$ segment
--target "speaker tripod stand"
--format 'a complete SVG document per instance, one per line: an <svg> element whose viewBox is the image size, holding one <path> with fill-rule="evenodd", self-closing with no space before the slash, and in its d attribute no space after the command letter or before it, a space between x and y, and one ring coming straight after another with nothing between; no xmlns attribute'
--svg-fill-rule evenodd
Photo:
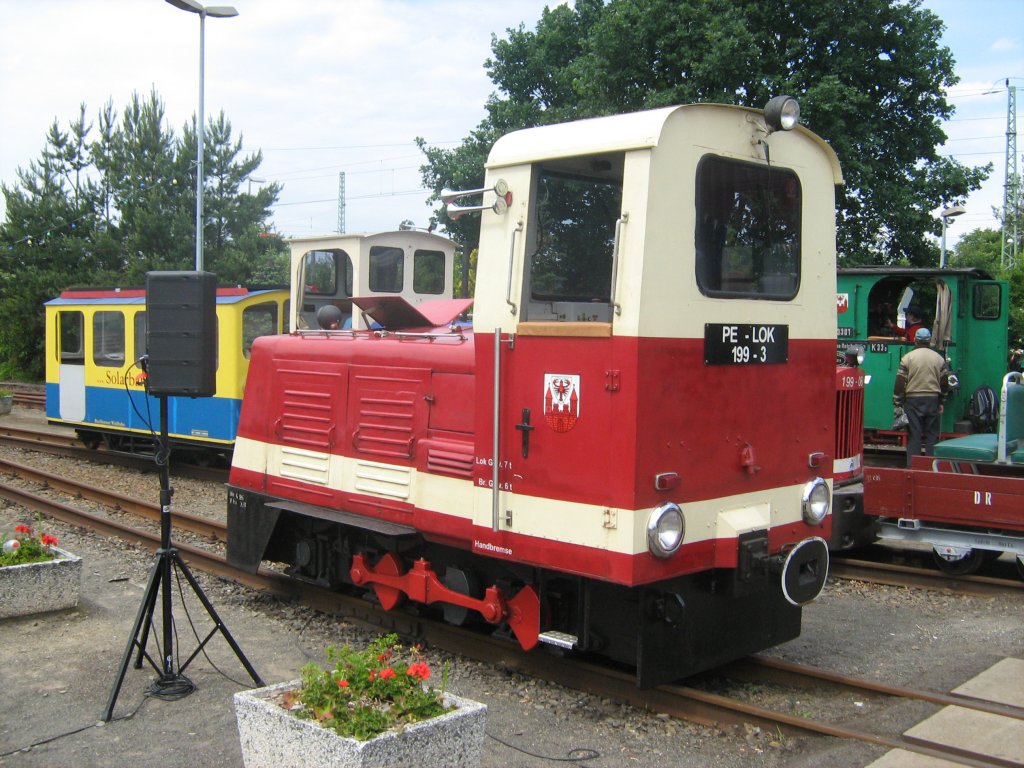
<svg viewBox="0 0 1024 768"><path fill-rule="evenodd" d="M169 466L168 413L167 396L160 396L161 436L157 454L160 478L161 540L138 613L102 720L106 723L110 720L133 653L137 649L135 668L140 669L144 658L160 675L153 687L157 694L177 698L191 693L195 686L183 674L185 670L219 630L257 687L265 684L239 647L191 572L171 542L171 500L173 492L170 486ZM172 575L175 570L184 577L214 623L214 627L183 664L175 670L175 658L172 595ZM161 598L163 646L159 663L146 651L158 599Z"/></svg>

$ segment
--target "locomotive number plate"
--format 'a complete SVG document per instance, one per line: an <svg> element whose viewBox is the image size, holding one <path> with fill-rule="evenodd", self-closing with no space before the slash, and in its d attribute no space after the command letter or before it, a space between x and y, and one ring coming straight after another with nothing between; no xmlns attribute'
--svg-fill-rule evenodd
<svg viewBox="0 0 1024 768"><path fill-rule="evenodd" d="M718 324L710 323L705 325L704 353L706 365L742 365L787 363L788 359L788 325L736 324Z"/></svg>

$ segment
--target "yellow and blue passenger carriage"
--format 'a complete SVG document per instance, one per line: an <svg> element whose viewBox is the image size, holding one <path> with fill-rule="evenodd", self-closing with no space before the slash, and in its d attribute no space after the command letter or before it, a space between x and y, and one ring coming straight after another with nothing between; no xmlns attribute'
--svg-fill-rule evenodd
<svg viewBox="0 0 1024 768"><path fill-rule="evenodd" d="M146 353L146 290L113 288L109 289L70 289L46 304L46 415L49 422L73 427L86 445L133 453L149 453L160 430L158 401L146 393L143 363ZM277 334L286 330L289 298L287 289L250 289L238 287L217 289L217 363L215 396L208 398L168 397L168 432L175 449L227 455L233 448L252 343L259 336Z"/></svg>

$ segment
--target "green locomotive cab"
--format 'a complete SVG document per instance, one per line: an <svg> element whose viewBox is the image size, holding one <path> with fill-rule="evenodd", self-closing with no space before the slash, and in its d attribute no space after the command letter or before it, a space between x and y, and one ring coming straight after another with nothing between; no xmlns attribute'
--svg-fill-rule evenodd
<svg viewBox="0 0 1024 768"><path fill-rule="evenodd" d="M903 433L893 429L893 386L901 357L913 348L913 341L906 338L914 309L921 312L920 324L932 331L933 346L944 354L957 381L946 402L941 421L942 437L976 431L969 412L973 392L982 385L997 391L1007 366L1009 293L1008 282L993 279L983 270L970 268L942 269L899 267L858 267L838 270L837 292L837 341L840 354L854 345L864 348L864 373L869 377L865 398L865 440L878 443L903 443Z"/></svg>

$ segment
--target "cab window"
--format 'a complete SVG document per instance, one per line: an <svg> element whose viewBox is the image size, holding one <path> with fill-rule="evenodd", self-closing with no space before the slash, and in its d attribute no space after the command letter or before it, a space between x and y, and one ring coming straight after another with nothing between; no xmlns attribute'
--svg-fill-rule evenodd
<svg viewBox="0 0 1024 768"><path fill-rule="evenodd" d="M323 251L311 251L304 254L304 264L305 294L335 296L340 294L346 297L351 297L353 288L353 273L351 257L344 250L335 249Z"/></svg>
<svg viewBox="0 0 1024 768"><path fill-rule="evenodd" d="M978 283L974 284L973 313L975 319L988 320L998 319L1001 311L1001 286L997 283Z"/></svg>
<svg viewBox="0 0 1024 768"><path fill-rule="evenodd" d="M402 293L404 280L404 249L390 246L374 246L370 248L369 259L369 288L371 292L392 293Z"/></svg>
<svg viewBox="0 0 1024 768"><path fill-rule="evenodd" d="M124 364L125 356L125 325L123 313L118 311L97 311L93 318L93 360L95 364L101 366L120 367Z"/></svg>
<svg viewBox="0 0 1024 768"><path fill-rule="evenodd" d="M703 294L716 297L788 300L794 298L800 286L800 228L801 190L798 177L786 169L756 165L714 157L705 157L698 166L696 211L695 264L698 287Z"/></svg>
<svg viewBox="0 0 1024 768"><path fill-rule="evenodd" d="M444 292L445 280L445 254L441 251L417 249L414 253L413 266L413 289L416 294L440 294Z"/></svg>

